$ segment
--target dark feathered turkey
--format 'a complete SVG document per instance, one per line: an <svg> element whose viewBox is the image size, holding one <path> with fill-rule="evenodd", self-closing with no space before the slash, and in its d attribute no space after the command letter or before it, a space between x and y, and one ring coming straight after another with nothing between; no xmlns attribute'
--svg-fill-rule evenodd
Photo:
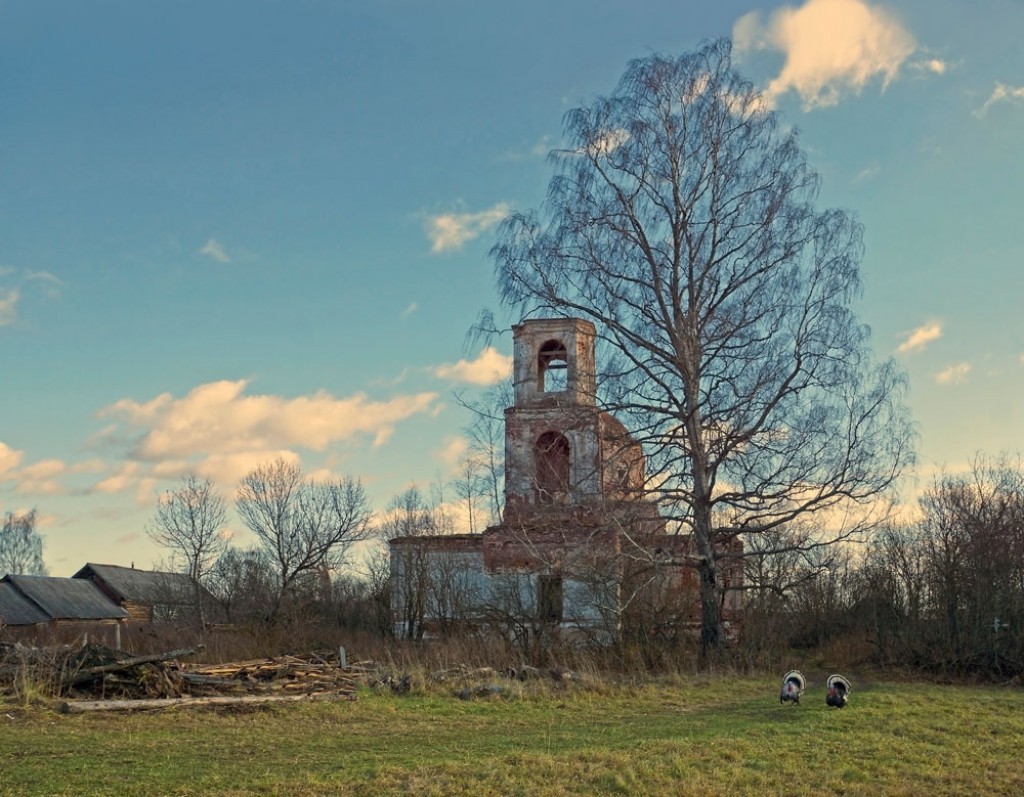
<svg viewBox="0 0 1024 797"><path fill-rule="evenodd" d="M831 707L842 708L847 704L851 687L850 682L844 677L837 674L832 674L827 680L827 685L826 704Z"/></svg>
<svg viewBox="0 0 1024 797"><path fill-rule="evenodd" d="M805 687L805 677L797 670L791 670L783 676L782 686L780 694L780 703L785 704L788 700L797 705Z"/></svg>

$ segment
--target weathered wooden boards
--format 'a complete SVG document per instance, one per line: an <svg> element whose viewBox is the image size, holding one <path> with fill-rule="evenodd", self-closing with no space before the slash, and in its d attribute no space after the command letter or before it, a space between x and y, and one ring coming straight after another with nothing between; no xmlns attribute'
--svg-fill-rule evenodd
<svg viewBox="0 0 1024 797"><path fill-rule="evenodd" d="M66 714L75 714L102 711L120 711L155 710L179 707L206 706L239 706L312 700L334 700L353 699L355 695L331 692L299 694L271 694L147 699L121 700L84 700L66 701L60 704L60 712Z"/></svg>

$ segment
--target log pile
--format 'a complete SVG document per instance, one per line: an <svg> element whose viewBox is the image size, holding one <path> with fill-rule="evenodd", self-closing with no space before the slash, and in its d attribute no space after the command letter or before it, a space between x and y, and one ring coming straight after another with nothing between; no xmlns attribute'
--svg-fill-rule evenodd
<svg viewBox="0 0 1024 797"><path fill-rule="evenodd" d="M354 695L358 680L357 674L339 667L337 656L313 653L303 657L290 655L232 663L212 665L182 665L179 671L182 681L188 685L190 694L259 693L305 694L324 693Z"/></svg>
<svg viewBox="0 0 1024 797"><path fill-rule="evenodd" d="M285 656L214 665L187 663L182 660L196 653L198 649L186 648L159 654L132 657L98 646L88 645L80 649L62 648L41 656L38 650L23 648L14 655L12 649L0 658L0 694L13 692L17 679L29 679L69 701L61 705L61 711L108 710L127 710L188 703L237 704L303 699L354 699L359 678L358 672L341 668L338 655L313 653L305 656Z"/></svg>

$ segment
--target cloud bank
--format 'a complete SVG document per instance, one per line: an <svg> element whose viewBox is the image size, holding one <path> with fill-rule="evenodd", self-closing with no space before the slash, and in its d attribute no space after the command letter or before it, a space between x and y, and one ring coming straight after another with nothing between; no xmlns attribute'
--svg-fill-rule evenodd
<svg viewBox="0 0 1024 797"><path fill-rule="evenodd" d="M291 399L268 395L245 395L248 380L223 380L198 386L179 399L166 392L146 402L123 399L101 410L100 417L111 417L141 431L133 448L133 456L144 461L185 458L203 454L235 454L252 451L269 451L299 447L320 451L330 444L350 439L358 435L371 435L376 446L386 441L398 423L414 415L434 409L438 396L429 392L395 397L386 401L375 401L360 393L340 400L323 391Z"/></svg>

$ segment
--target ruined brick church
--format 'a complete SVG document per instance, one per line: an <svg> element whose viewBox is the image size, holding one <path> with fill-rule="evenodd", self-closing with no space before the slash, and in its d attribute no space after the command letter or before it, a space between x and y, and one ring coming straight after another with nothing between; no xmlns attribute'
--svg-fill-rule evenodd
<svg viewBox="0 0 1024 797"><path fill-rule="evenodd" d="M595 326L582 319L527 319L514 327L514 402L505 412L505 504L502 522L481 533L402 537L390 541L392 604L396 634L416 639L467 625L494 627L508 633L542 633L610 642L626 632L677 634L696 628L701 617L689 535L670 533L656 503L648 495L644 451L617 419L596 407ZM742 591L727 588L722 610L728 634L735 634L742 618ZM742 586L740 557L722 559L726 587Z"/></svg>

